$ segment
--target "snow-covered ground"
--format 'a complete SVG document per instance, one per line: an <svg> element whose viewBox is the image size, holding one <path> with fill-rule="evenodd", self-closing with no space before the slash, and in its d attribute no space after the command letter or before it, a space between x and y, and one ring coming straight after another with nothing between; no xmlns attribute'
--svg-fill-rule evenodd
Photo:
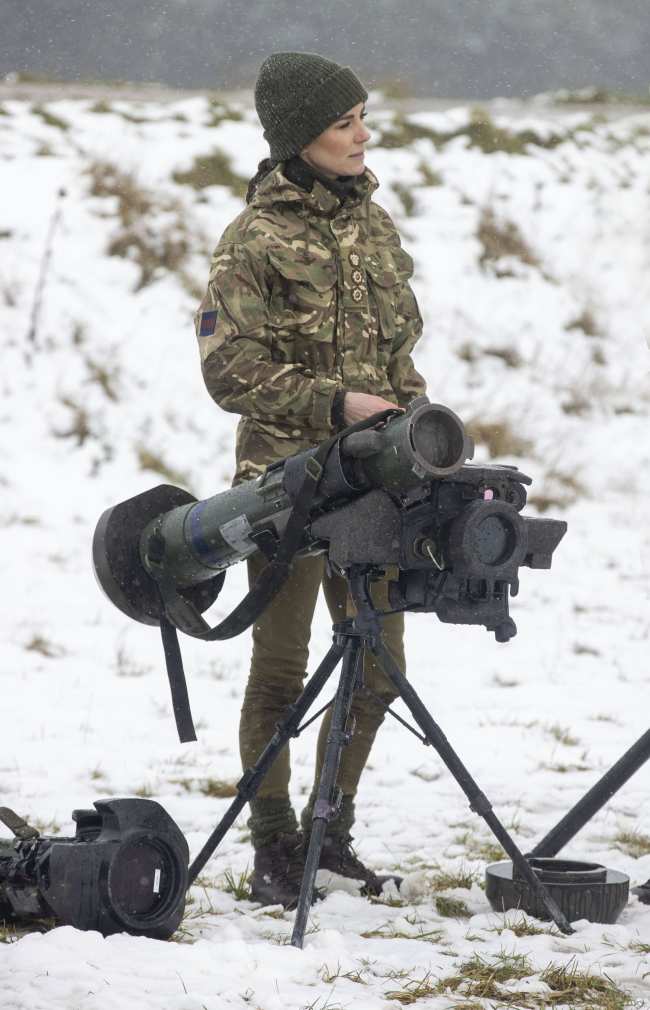
<svg viewBox="0 0 650 1010"><path fill-rule="evenodd" d="M183 747L176 740L157 631L128 621L100 594L92 576L89 548L95 523L104 508L160 482L182 483L200 498L228 487L235 418L219 412L202 386L192 322L213 244L243 204L226 185L197 189L180 180L197 157L224 152L234 173L248 179L265 151L253 113L243 105L230 112L197 97L173 103L128 102L108 94L106 101L3 102L0 108L0 328L3 349L0 470L3 577L0 798L49 833L70 831L70 811L105 796L152 795L172 814L196 853L229 801L209 796L212 781L238 778L237 724L248 664L248 636L220 645L183 642L200 741ZM416 264L414 284L426 325L416 358L433 398L454 408L479 438L476 459L515 463L534 478L530 507L569 521L551 572L524 572L512 610L520 635L500 646L483 630L442 626L434 617L409 615L407 637L408 671L412 681L523 849L530 848L648 726L649 647L648 578L650 251L650 114L602 122L580 113L518 115L514 131L533 130L542 143L512 154L512 136L503 133L492 154L482 149L467 108L412 114L402 147L385 140L367 159L382 183L376 199L393 214ZM332 880L326 900L314 907L303 952L286 945L293 915L258 907L227 892L223 874L244 872L253 858L243 815L206 867L175 943L58 929L42 934L0 934L0 1008L11 1010L283 1008L375 1010L396 1001L430 1007L622 1005L614 995L578 987L581 971L620 988L640 1006L650 1006L650 909L633 898L613 927L580 922L571 938L516 914L492 914L480 885L493 840L435 754L389 719L379 736L359 793L355 845L370 865L406 874L401 901L371 902ZM646 766L570 844L566 853L616 867L638 884L650 877L650 770ZM309 730L294 748L292 789L298 808L311 784L314 738ZM232 570L211 618L227 613L244 592L244 565ZM329 621L320 609L313 634L312 661L330 645ZM370 124L379 139L395 117L375 101ZM51 229L45 286L36 292ZM451 918L443 898L462 900ZM485 964L501 968L489 986ZM431 136L460 132L446 143Z"/></svg>

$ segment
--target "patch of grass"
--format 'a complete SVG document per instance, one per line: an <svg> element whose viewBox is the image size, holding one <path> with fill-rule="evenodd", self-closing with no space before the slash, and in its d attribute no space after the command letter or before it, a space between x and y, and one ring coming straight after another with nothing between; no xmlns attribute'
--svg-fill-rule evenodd
<svg viewBox="0 0 650 1010"><path fill-rule="evenodd" d="M0 102L0 116L8 117L10 114L4 106Z"/></svg>
<svg viewBox="0 0 650 1010"><path fill-rule="evenodd" d="M422 178L421 187L436 187L444 185L444 180L441 174L429 166L427 162L423 160L418 165L418 170Z"/></svg>
<svg viewBox="0 0 650 1010"><path fill-rule="evenodd" d="M116 198L118 206L118 215L122 224L127 227L136 223L151 213L154 203L151 195L138 184L134 176L123 172L111 163L102 161L91 164L87 173L90 178L90 195L103 198Z"/></svg>
<svg viewBox="0 0 650 1010"><path fill-rule="evenodd" d="M565 774L575 772L586 772L592 770L592 766L583 761L575 762L541 762L539 767L544 770L554 772L560 774Z"/></svg>
<svg viewBox="0 0 650 1010"><path fill-rule="evenodd" d="M650 104L650 98L647 93L633 94L619 92L600 87L593 86L577 89L562 89L548 93L543 96L548 98L557 104L576 104L599 105L622 104L645 105Z"/></svg>
<svg viewBox="0 0 650 1010"><path fill-rule="evenodd" d="M532 493L528 497L528 504L534 506L539 512L543 513L551 509L561 509L568 508L580 499L588 498L588 491L585 485L573 474L550 470L545 475L541 483L545 490Z"/></svg>
<svg viewBox="0 0 650 1010"><path fill-rule="evenodd" d="M483 268L490 263L495 263L505 257L511 257L529 266L537 268L541 266L539 259L525 239L515 222L498 218L492 207L487 206L482 208L479 219L477 237L482 250L479 259L479 263Z"/></svg>
<svg viewBox="0 0 650 1010"><path fill-rule="evenodd" d="M131 260L139 267L140 275L135 288L137 292L156 279L162 271L174 272L185 286L189 280L185 268L186 259L194 247L186 228L182 209L178 203L168 200L163 205L157 206L153 195L146 191L133 176L122 172L114 165L107 162L97 162L89 167L90 195L102 198L114 198L117 202L117 215L121 228L108 245L108 254ZM148 218L157 210L164 210L171 221L163 227L149 225Z"/></svg>
<svg viewBox="0 0 650 1010"><path fill-rule="evenodd" d="M506 858L506 853L496 841L480 839L470 830L454 837L454 844L462 846L466 849L467 858L474 860L481 860L487 862L497 862Z"/></svg>
<svg viewBox="0 0 650 1010"><path fill-rule="evenodd" d="M566 140L568 135L552 133L545 137L531 129L517 131L497 126L492 119L488 111L483 107L478 106L471 110L469 123L461 130L456 131L456 135L466 135L470 146L481 150L487 154L500 152L523 155L527 154L530 145L547 149L553 149Z"/></svg>
<svg viewBox="0 0 650 1010"><path fill-rule="evenodd" d="M87 355L84 359L85 364L88 371L88 382L96 383L99 386L106 397L113 402L118 402L117 383L118 369L99 362ZM80 342L73 339L73 342Z"/></svg>
<svg viewBox="0 0 650 1010"><path fill-rule="evenodd" d="M189 482L189 478L187 474L177 470L165 462L161 455L154 450L150 449L140 443L136 448L136 452L138 464L141 470L149 470L164 477L173 484L180 484L186 486Z"/></svg>
<svg viewBox="0 0 650 1010"><path fill-rule="evenodd" d="M596 975L579 969L576 961L572 960L566 965L549 964L540 975L540 979L550 987L552 993L545 997L550 1005L562 1004L574 1007L597 1007L601 1010L621 1010L632 1002L632 997L624 992L606 975Z"/></svg>
<svg viewBox="0 0 650 1010"><path fill-rule="evenodd" d="M421 999L425 999L439 994L439 982L435 980L431 972L428 972L420 978L410 978L400 990L390 990L384 993L385 999L398 1002L403 1005L411 1005Z"/></svg>
<svg viewBox="0 0 650 1010"><path fill-rule="evenodd" d="M516 369L522 366L522 360L521 356L516 349L505 347L486 347L481 349L481 353L485 355L495 357L503 361L507 368Z"/></svg>
<svg viewBox="0 0 650 1010"><path fill-rule="evenodd" d="M61 646L56 644L40 633L34 633L24 646L25 650L37 653L46 658L57 658L65 655L66 650Z"/></svg>
<svg viewBox="0 0 650 1010"><path fill-rule="evenodd" d="M520 686L521 682L514 678L505 677L499 674L495 674L492 679L492 681L496 686L504 688L512 688Z"/></svg>
<svg viewBox="0 0 650 1010"><path fill-rule="evenodd" d="M251 900L251 893L250 882L252 874L247 868L237 875L229 868L224 872L223 879L223 890L227 893L231 893L236 900Z"/></svg>
<svg viewBox="0 0 650 1010"><path fill-rule="evenodd" d="M588 337L598 337L602 335L596 319L591 308L587 307L576 317L566 325L566 330L579 330Z"/></svg>
<svg viewBox="0 0 650 1010"><path fill-rule="evenodd" d="M339 979L345 979L359 984L366 985L368 980L363 976L369 972L369 964L365 961L361 963L361 967L343 972L339 962L335 970L330 969L327 964L323 964L319 970L322 981L327 984L331 984Z"/></svg>
<svg viewBox="0 0 650 1010"><path fill-rule="evenodd" d="M448 131L439 131L426 127L399 113L395 114L391 122L374 129L376 146L387 149L409 147L416 141L425 139L431 141L436 148L441 148L451 141L460 137L466 138L469 147L477 148L487 154L501 152L523 155L527 154L530 145L548 149L553 149L573 136L576 131L566 131L562 133L551 133L545 136L530 129L518 130L507 129L496 125L485 108L477 107L472 109L467 123L456 129Z"/></svg>
<svg viewBox="0 0 650 1010"><path fill-rule="evenodd" d="M419 932L408 931L397 926L395 922L387 922L375 929L360 934L363 939L376 938L393 940L397 939L414 940L437 944L446 937L444 930L437 928L430 930L424 930L420 927ZM414 921L410 924L415 925Z"/></svg>
<svg viewBox="0 0 650 1010"><path fill-rule="evenodd" d="M135 789L133 795L140 798L149 799L153 798L155 792L151 784L145 783L139 787Z"/></svg>
<svg viewBox="0 0 650 1010"><path fill-rule="evenodd" d="M484 931L490 933L495 933L500 936L505 931L512 932L518 937L544 935L561 936L560 932L554 924L547 927L543 927L531 919L520 913L518 918L509 918L507 914L504 916L503 923L485 929Z"/></svg>
<svg viewBox="0 0 650 1010"><path fill-rule="evenodd" d="M5 920L0 920L0 943L10 944L16 942L28 934L36 932L43 933L47 932L55 928L58 924L54 918L45 918L41 919L30 919L28 925L20 924Z"/></svg>
<svg viewBox="0 0 650 1010"><path fill-rule="evenodd" d="M97 101L90 107L89 111L95 114L108 114L114 111L110 103L103 99Z"/></svg>
<svg viewBox="0 0 650 1010"><path fill-rule="evenodd" d="M459 919L462 918L469 918L471 913L467 905L463 900L441 895L435 896L435 907L438 914L443 917Z"/></svg>
<svg viewBox="0 0 650 1010"><path fill-rule="evenodd" d="M477 443L481 443L486 446L491 457L520 456L529 454L532 448L532 443L518 434L509 420L485 421L478 418L470 418L466 425L467 430Z"/></svg>
<svg viewBox="0 0 650 1010"><path fill-rule="evenodd" d="M634 858L638 858L650 854L650 835L648 835L636 830L627 831L622 829L613 837L612 842L615 848Z"/></svg>
<svg viewBox="0 0 650 1010"><path fill-rule="evenodd" d="M177 184L188 185L199 190L215 185L223 186L229 189L237 197L242 198L246 195L248 180L238 174L233 170L230 157L222 151L217 150L209 154L196 157L191 168L186 171L178 171L173 173L173 179Z"/></svg>
<svg viewBox="0 0 650 1010"><path fill-rule="evenodd" d="M639 941L634 941L628 945L628 949L634 953L643 954L650 954L650 943L646 943Z"/></svg>
<svg viewBox="0 0 650 1010"><path fill-rule="evenodd" d="M198 782L198 788L202 795L215 798L230 798L237 795L237 782L233 780L232 781L213 778L208 778Z"/></svg>
<svg viewBox="0 0 650 1010"><path fill-rule="evenodd" d="M116 236L109 244L107 251L109 255L134 261L140 269L140 277L134 289L137 292L153 282L162 270L179 274L191 250L191 244L188 236L184 231L172 229L159 234L141 224L128 229Z"/></svg>
<svg viewBox="0 0 650 1010"><path fill-rule="evenodd" d="M578 738L573 735L568 727L564 727L557 723L545 727L547 733L556 741L566 746L577 746L580 742Z"/></svg>
<svg viewBox="0 0 650 1010"><path fill-rule="evenodd" d="M31 110L32 114L38 116L47 125L56 128L65 132L70 129L70 123L62 118L52 113L41 105L34 105Z"/></svg>
<svg viewBox="0 0 650 1010"><path fill-rule="evenodd" d="M399 199L406 217L415 217L417 210L417 202L414 193L414 187L400 182L394 182L391 187L393 191Z"/></svg>
<svg viewBox="0 0 650 1010"><path fill-rule="evenodd" d="M150 673L150 667L143 664L138 664L129 656L124 648L121 646L117 649L115 663L115 671L117 676L127 678L138 678Z"/></svg>
<svg viewBox="0 0 650 1010"><path fill-rule="evenodd" d="M218 99L211 99L208 104L208 118L205 124L208 127L218 127L223 121L242 122L244 118L241 112L233 109Z"/></svg>
<svg viewBox="0 0 650 1010"><path fill-rule="evenodd" d="M369 895L368 899L370 903L393 908L401 908L405 907L410 903L393 893L383 894L377 895Z"/></svg>
<svg viewBox="0 0 650 1010"><path fill-rule="evenodd" d="M548 986L550 991L542 992L517 991L516 983L536 974L527 955L502 951L494 957L488 959L477 954L460 964L453 974L436 978L429 971L421 978L410 978L400 989L386 992L384 998L409 1006L424 998L458 996L459 1002L446 1002L447 1010L485 1010L485 1006L523 1008L527 1010L546 1010L550 1007L563 1006L576 1010L589 1007L605 1010L622 1010L632 1002L632 998L616 986L609 977L579 970L574 960L563 966L549 964L539 975L540 980Z"/></svg>
<svg viewBox="0 0 650 1010"><path fill-rule="evenodd" d="M575 655L587 655L595 657L598 657L602 654L599 650L589 645L577 642L573 644L572 650Z"/></svg>
<svg viewBox="0 0 650 1010"><path fill-rule="evenodd" d="M434 873L430 881L433 890L440 891L458 888L469 890L478 879L478 875L476 871L470 870L462 866L458 871L445 871L441 870Z"/></svg>
<svg viewBox="0 0 650 1010"><path fill-rule="evenodd" d="M94 435L90 420L90 416L86 408L70 396L60 396L59 399L62 405L68 408L72 414L70 426L66 429L60 430L52 429L53 436L57 438L70 438L74 439L78 447L83 446L87 440Z"/></svg>

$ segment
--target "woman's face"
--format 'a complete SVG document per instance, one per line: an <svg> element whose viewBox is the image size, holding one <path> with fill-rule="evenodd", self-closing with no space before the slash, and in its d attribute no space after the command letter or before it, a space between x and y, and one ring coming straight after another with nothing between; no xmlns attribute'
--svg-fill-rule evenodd
<svg viewBox="0 0 650 1010"><path fill-rule="evenodd" d="M301 158L313 168L328 177L334 178L338 176L359 175L365 171L364 148L371 135L364 125L365 111L365 103L359 103L322 133L301 151Z"/></svg>

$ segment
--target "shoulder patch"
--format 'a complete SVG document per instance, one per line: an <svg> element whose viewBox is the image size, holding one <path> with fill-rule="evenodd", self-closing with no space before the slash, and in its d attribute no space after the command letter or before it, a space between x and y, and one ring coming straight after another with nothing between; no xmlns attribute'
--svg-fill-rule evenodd
<svg viewBox="0 0 650 1010"><path fill-rule="evenodd" d="M208 310L210 311L205 311L200 314L199 333L199 337L206 337L214 334L216 327L218 312L217 310Z"/></svg>

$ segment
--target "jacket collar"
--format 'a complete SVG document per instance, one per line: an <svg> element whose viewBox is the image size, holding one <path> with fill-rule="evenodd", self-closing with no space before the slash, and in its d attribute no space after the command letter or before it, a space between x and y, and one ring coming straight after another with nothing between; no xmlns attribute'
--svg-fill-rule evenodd
<svg viewBox="0 0 650 1010"><path fill-rule="evenodd" d="M366 168L363 174L348 195L343 200L326 187L316 176L311 191L306 190L296 183L284 176L284 163L280 163L260 183L251 204L256 207L268 207L278 203L299 203L310 212L333 217L343 206L350 209L361 205L367 201L378 187L378 180L370 170Z"/></svg>

